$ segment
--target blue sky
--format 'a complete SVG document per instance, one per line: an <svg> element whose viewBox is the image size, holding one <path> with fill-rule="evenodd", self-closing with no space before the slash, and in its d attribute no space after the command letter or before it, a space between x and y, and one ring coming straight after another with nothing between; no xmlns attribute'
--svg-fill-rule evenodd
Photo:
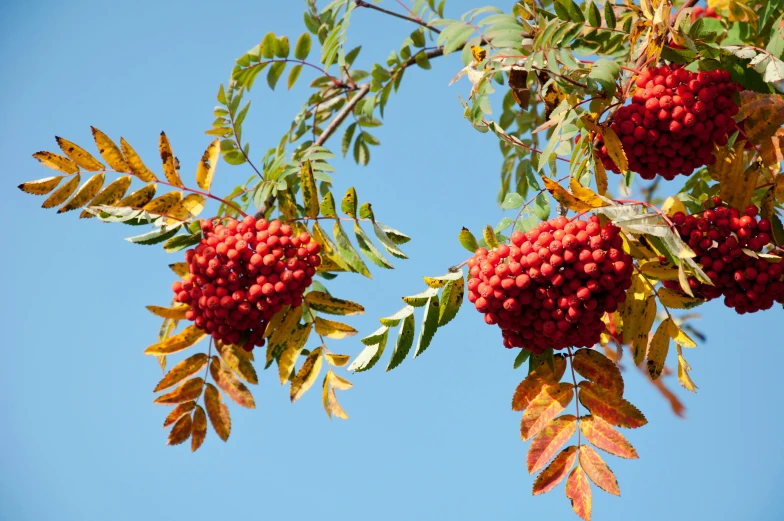
<svg viewBox="0 0 784 521"><path fill-rule="evenodd" d="M509 411L510 398L524 371L512 371L513 353L501 347L500 334L466 306L457 320L439 332L427 353L387 374L380 368L350 377L356 387L341 396L351 420L328 422L315 391L292 406L274 374L264 373L255 393L258 409L251 412L232 405L233 431L227 445L210 431L204 448L192 455L186 447L168 448L160 425L168 409L153 405L152 388L161 376L155 360L141 353L155 338L158 322L143 305L168 303L172 275L165 264L178 260L159 249L123 242L130 229L39 209L41 200L17 191L16 184L51 174L29 156L39 150L56 150L55 134L91 148L90 124L118 139L122 134L150 165L156 164L158 132L165 129L187 176L206 147L217 85L227 79L233 61L271 30L294 39L303 31L301 2L106 1L0 2L0 59L4 80L0 85L0 152L4 168L0 221L6 225L0 280L5 371L0 383L0 520L57 521L272 518L361 520L434 519L457 520L574 519L562 486L544 497L531 497L518 414ZM641 460L606 459L619 478L623 498L594 493L594 519L771 520L784 518L777 485L784 477L779 445L784 424L777 408L782 309L739 318L716 302L700 308L708 341L686 354L700 392L692 396L667 379L687 406L688 420L676 419L658 393L635 374L627 373L627 397L648 415L649 426L625 433L640 452ZM410 259L368 281L358 276L342 276L330 286L335 294L363 302L368 314L351 322L364 334L375 330L378 319L399 309L399 296L424 290L421 275L439 275L467 256L455 239L461 225L476 229L502 216L495 203L500 155L493 137L476 133L464 119L457 97L468 85L446 86L461 64L455 57L434 61L432 71L409 70L399 94L392 99L369 168L359 168L349 161L336 161L335 194L356 185L361 200L372 202L377 218L413 236L406 248ZM257 155L274 143L305 95L305 89L269 91L260 80L244 130ZM353 20L349 40L364 45L360 61L384 59L412 27L374 12L359 11ZM249 175L247 167L218 166L215 190L226 190ZM453 18L479 3L450 0L447 12ZM356 355L361 343L353 338L332 345L332 349Z"/></svg>

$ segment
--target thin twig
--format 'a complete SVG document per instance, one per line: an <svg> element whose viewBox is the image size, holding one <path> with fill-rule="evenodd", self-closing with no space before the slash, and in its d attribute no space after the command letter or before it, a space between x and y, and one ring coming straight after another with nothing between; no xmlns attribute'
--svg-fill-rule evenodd
<svg viewBox="0 0 784 521"><path fill-rule="evenodd" d="M363 0L355 0L356 7L362 7L378 11L391 16L418 24L438 34L440 30L431 26L419 19L399 14L369 3Z"/></svg>

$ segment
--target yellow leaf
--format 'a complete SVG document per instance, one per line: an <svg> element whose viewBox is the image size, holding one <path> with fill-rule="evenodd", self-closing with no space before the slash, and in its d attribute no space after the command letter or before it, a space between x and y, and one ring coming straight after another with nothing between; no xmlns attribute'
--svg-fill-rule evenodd
<svg viewBox="0 0 784 521"><path fill-rule="evenodd" d="M224 368L221 358L214 357L210 365L210 374L217 386L221 389L237 404L250 409L255 408L255 401L249 390L231 371Z"/></svg>
<svg viewBox="0 0 784 521"><path fill-rule="evenodd" d="M341 323L324 319L320 317L315 317L315 324L316 332L320 335L335 339L342 339L357 334L357 330L346 324Z"/></svg>
<svg viewBox="0 0 784 521"><path fill-rule="evenodd" d="M347 390L353 387L352 383L346 379L336 374L330 369L327 375L328 380L331 385L336 389L341 390Z"/></svg>
<svg viewBox="0 0 784 521"><path fill-rule="evenodd" d="M145 307L147 310L156 315L163 318L180 319L185 319L185 314L191 307L187 305L182 305L170 308L163 307L159 306L149 305Z"/></svg>
<svg viewBox="0 0 784 521"><path fill-rule="evenodd" d="M88 207L104 205L110 206L115 204L123 197L130 186L131 182L131 176L124 176L117 179L108 185L88 203ZM82 211L79 218L92 218L94 215L86 211Z"/></svg>
<svg viewBox="0 0 784 521"><path fill-rule="evenodd" d="M329 372L324 378L322 384L322 405L326 413L331 421L332 417L332 412L329 401L330 397L329 392L330 388L328 384L328 380Z"/></svg>
<svg viewBox="0 0 784 521"><path fill-rule="evenodd" d="M194 452L199 449L205 439L207 430L207 420L205 412L203 408L197 405L193 413L192 426L192 443L191 448L193 453Z"/></svg>
<svg viewBox="0 0 784 521"><path fill-rule="evenodd" d="M574 386L570 383L564 383L557 384L546 384L542 389L537 396L533 398L524 412L521 424L521 437L524 441L529 439L537 434L570 403L574 396Z"/></svg>
<svg viewBox="0 0 784 521"><path fill-rule="evenodd" d="M562 101L568 97L567 95L556 87L554 83L550 83L543 98L545 106L545 115L547 120L549 120L554 110L560 105Z"/></svg>
<svg viewBox="0 0 784 521"><path fill-rule="evenodd" d="M176 274L182 278L190 274L189 267L188 263L184 262L174 263L169 265L170 269Z"/></svg>
<svg viewBox="0 0 784 521"><path fill-rule="evenodd" d="M692 339L674 322L670 320L668 330L670 337L678 344L684 347L691 348L696 348L697 346L696 342Z"/></svg>
<svg viewBox="0 0 784 521"><path fill-rule="evenodd" d="M582 418L580 422L580 429L585 438L598 448L616 456L629 459L634 459L638 458L638 454L634 448L623 435L598 416L589 415Z"/></svg>
<svg viewBox="0 0 784 521"><path fill-rule="evenodd" d="M560 204L571 210L578 212L582 212L590 210L591 206L581 201L568 192L555 181L545 176L543 179L545 187Z"/></svg>
<svg viewBox="0 0 784 521"><path fill-rule="evenodd" d="M594 483L603 490L613 495L620 496L620 492L617 479L611 470L596 451L589 445L581 445L579 452L579 463L582 468Z"/></svg>
<svg viewBox="0 0 784 521"><path fill-rule="evenodd" d="M283 345L295 329L303 314L303 306L299 306L294 308L289 308L280 321L275 324L271 321L264 333L269 333L272 327L276 327L269 336L268 348L273 349Z"/></svg>
<svg viewBox="0 0 784 521"><path fill-rule="evenodd" d="M570 190L575 197L593 208L608 206L608 203L603 200L594 192L589 188L583 187L576 178L572 177L570 180Z"/></svg>
<svg viewBox="0 0 784 521"><path fill-rule="evenodd" d="M703 299L699 298L690 297L684 294L665 288L660 288L658 291L659 301L665 306L669 308L686 309L690 309L700 305L705 302Z"/></svg>
<svg viewBox="0 0 784 521"><path fill-rule="evenodd" d="M183 415L188 414L195 408L196 402L194 401L187 401L177 405L166 418L164 422L163 427L165 428L173 424L183 416Z"/></svg>
<svg viewBox="0 0 784 521"><path fill-rule="evenodd" d="M205 206L205 197L199 194L189 194L178 203L171 207L166 213L169 216L176 220L183 221L188 221L199 215Z"/></svg>
<svg viewBox="0 0 784 521"><path fill-rule="evenodd" d="M594 150L593 156L593 160L595 171L595 178L599 195L605 196L607 194L608 186L608 180L605 168L601 160L598 155Z"/></svg>
<svg viewBox="0 0 784 521"><path fill-rule="evenodd" d="M105 134L96 128L91 126L92 133L100 154L103 158L113 170L124 173L129 172L130 168L122 153L115 143Z"/></svg>
<svg viewBox="0 0 784 521"><path fill-rule="evenodd" d="M192 428L192 420L190 415L184 415L176 422L169 435L167 443L169 445L175 445L183 443L191 436Z"/></svg>
<svg viewBox="0 0 784 521"><path fill-rule="evenodd" d="M581 122L586 129L596 134L602 134L602 129L597 123L598 117L597 113L586 113L579 117Z"/></svg>
<svg viewBox="0 0 784 521"><path fill-rule="evenodd" d="M678 280L678 268L673 264L664 264L657 260L648 260L640 263L639 268L640 272L649 277L659 280Z"/></svg>
<svg viewBox="0 0 784 521"><path fill-rule="evenodd" d="M334 388L330 388L329 390L328 405L332 415L345 420L348 420L348 416L337 400Z"/></svg>
<svg viewBox="0 0 784 521"><path fill-rule="evenodd" d="M222 400L220 392L211 384L207 382L204 395L206 411L215 432L224 442L228 439L231 429L231 422L228 408Z"/></svg>
<svg viewBox="0 0 784 521"><path fill-rule="evenodd" d="M628 169L628 161L625 153L623 149L621 141L613 129L609 127L603 128L603 138L609 157L622 173L625 173Z"/></svg>
<svg viewBox="0 0 784 521"><path fill-rule="evenodd" d="M554 372L546 362L538 366L518 385L512 399L512 411L521 411L527 408L531 402L541 391L546 384L557 384L559 380L563 377L566 367L566 358L557 354L554 358Z"/></svg>
<svg viewBox="0 0 784 521"><path fill-rule="evenodd" d="M144 352L144 354L151 355L169 355L181 351L190 347L206 336L205 332L194 325L191 325L175 336L167 338L161 342L149 346Z"/></svg>
<svg viewBox="0 0 784 521"><path fill-rule="evenodd" d="M157 178L154 173L147 168L139 156L131 146L122 137L120 141L123 153L126 158L130 171L141 180L145 182L150 182L157 181Z"/></svg>
<svg viewBox="0 0 784 521"><path fill-rule="evenodd" d="M80 175L78 174L72 177L71 177L46 199L42 205L42 208L50 208L62 204L76 189L80 181Z"/></svg>
<svg viewBox="0 0 784 521"><path fill-rule="evenodd" d="M61 137L56 137L57 142L60 147L71 160L84 170L91 171L96 171L105 169L104 165L99 162L90 154L88 152L77 145Z"/></svg>
<svg viewBox="0 0 784 521"><path fill-rule="evenodd" d="M318 347L310 353L291 383L290 398L292 402L297 400L309 389L318 377L322 364L322 348Z"/></svg>
<svg viewBox="0 0 784 521"><path fill-rule="evenodd" d="M529 474L537 472L543 468L546 464L572 436L576 430L577 424L575 415L566 414L556 418L547 424L544 428L534 439L530 446L526 459L527 467Z"/></svg>
<svg viewBox="0 0 784 521"><path fill-rule="evenodd" d="M471 50L472 56L477 65L485 59L487 55L486 51L479 46L475 45L471 45Z"/></svg>
<svg viewBox="0 0 784 521"><path fill-rule="evenodd" d="M165 214L181 200L182 196L182 192L169 192L151 201L143 206L143 209L151 213L158 214Z"/></svg>
<svg viewBox="0 0 784 521"><path fill-rule="evenodd" d="M636 335L638 330L639 318L643 313L646 307L646 299L652 294L648 285L642 275L638 274L634 274L632 278L632 284L627 293L627 298L623 306L620 310L624 326L623 333L623 344L629 344Z"/></svg>
<svg viewBox="0 0 784 521"><path fill-rule="evenodd" d="M293 332L284 339L285 343L280 354L278 361L279 378L282 385L290 379L297 360L308 339L312 328L312 324L297 324ZM277 348L270 343L270 347L277 351ZM269 352L274 355L274 350Z"/></svg>
<svg viewBox="0 0 784 521"><path fill-rule="evenodd" d="M156 192L156 184L149 184L134 192L118 202L116 206L123 207L142 208L152 200Z"/></svg>
<svg viewBox="0 0 784 521"><path fill-rule="evenodd" d="M349 301L336 298L326 293L315 291L311 291L305 297L305 303L314 310L329 314L346 316L351 315L364 314L364 307L356 303Z"/></svg>
<svg viewBox="0 0 784 521"><path fill-rule="evenodd" d="M578 465L572 471L567 479L565 490L567 498L570 499L573 510L577 515L585 521L590 521L592 510L592 494L590 486L582 467Z"/></svg>
<svg viewBox="0 0 784 521"><path fill-rule="evenodd" d="M47 194L53 190L60 182L63 178L63 176L55 176L28 182L18 185L19 189L29 194L36 195L42 195Z"/></svg>
<svg viewBox="0 0 784 521"><path fill-rule="evenodd" d="M163 378L155 387L154 392L158 392L178 383L202 369L209 362L209 357L203 353L197 353L175 365Z"/></svg>
<svg viewBox="0 0 784 521"><path fill-rule="evenodd" d="M177 187L183 187L177 168L176 159L173 154L169 141L164 132L161 132L159 142L159 149L165 175L169 183Z"/></svg>
<svg viewBox="0 0 784 521"><path fill-rule="evenodd" d="M79 173L79 169L77 165L69 159L60 155L45 151L41 151L36 153L32 154L33 157L45 166L69 175Z"/></svg>
<svg viewBox="0 0 784 521"><path fill-rule="evenodd" d="M198 186L204 190L209 191L212 183L215 171L220 155L220 140L216 138L208 147L204 153L197 168L196 179Z"/></svg>
<svg viewBox="0 0 784 521"><path fill-rule="evenodd" d="M691 369L689 365L683 357L680 345L676 344L676 348L678 352L678 373L679 383L685 388L691 392L696 392L697 387L691 379L688 373Z"/></svg>
<svg viewBox="0 0 784 521"><path fill-rule="evenodd" d="M661 209L666 215L671 216L678 212L683 212L684 214L688 214L688 211L685 206L683 202L677 197L671 196L666 199L662 205Z"/></svg>
<svg viewBox="0 0 784 521"><path fill-rule="evenodd" d="M318 193L311 162L309 160L304 162L301 169L300 178L303 200L306 216L311 217L317 217L319 213L319 208Z"/></svg>
<svg viewBox="0 0 784 521"><path fill-rule="evenodd" d="M105 174L102 172L93 176L82 185L74 194L70 201L63 206L58 211L58 213L62 213L76 209L81 207L88 203L98 192L101 188L104 182Z"/></svg>
<svg viewBox="0 0 784 521"><path fill-rule="evenodd" d="M227 345L219 341L215 341L216 348L226 365L235 373L246 381L252 384L258 384L258 378L254 367L248 359L238 352L243 349L234 345Z"/></svg>
<svg viewBox="0 0 784 521"><path fill-rule="evenodd" d="M330 365L337 367L341 367L346 365L350 359L350 355L337 354L329 353L324 355Z"/></svg>
<svg viewBox="0 0 784 521"><path fill-rule="evenodd" d="M166 394L160 396L154 400L155 404L167 405L176 404L192 400L196 400L201 394L204 381L200 376L189 380L180 385L177 389Z"/></svg>
<svg viewBox="0 0 784 521"><path fill-rule="evenodd" d="M572 366L575 371L584 378L607 390L611 395L622 396L624 389L624 382L617 364L600 352L594 349L579 349L574 355L572 359Z"/></svg>
<svg viewBox="0 0 784 521"><path fill-rule="evenodd" d="M733 153L725 160L725 168L721 169L720 180L720 197L730 206L743 211L748 204L755 189L762 165L756 160L749 168L746 168L743 153L744 141L740 141L735 144Z"/></svg>
<svg viewBox="0 0 784 521"><path fill-rule="evenodd" d="M649 296L646 300L642 315L630 318L630 321L636 321L638 325L635 336L632 340L632 349L635 365L639 365L644 360L646 353L649 340L649 334L656 316L656 301L654 296ZM628 322L624 319L624 325L628 326Z"/></svg>
<svg viewBox="0 0 784 521"><path fill-rule="evenodd" d="M671 320L668 318L660 323L656 331L651 340L647 355L647 370L652 380L656 380L662 373L668 352L670 340L670 329Z"/></svg>

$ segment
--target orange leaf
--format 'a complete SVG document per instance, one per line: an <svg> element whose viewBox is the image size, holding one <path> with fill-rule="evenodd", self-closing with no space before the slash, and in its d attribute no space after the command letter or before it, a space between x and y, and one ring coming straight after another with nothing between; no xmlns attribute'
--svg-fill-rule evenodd
<svg viewBox="0 0 784 521"><path fill-rule="evenodd" d="M551 421L534 439L529 449L527 457L527 467L530 475L541 469L569 439L573 435L577 427L575 415L563 415Z"/></svg>
<svg viewBox="0 0 784 521"><path fill-rule="evenodd" d="M590 521L592 509L592 495L590 485L582 468L578 466L573 469L566 483L566 495L571 501L572 508L577 515L586 521Z"/></svg>
<svg viewBox="0 0 784 521"><path fill-rule="evenodd" d="M559 453L549 466L544 469L536 478L533 485L533 495L538 495L548 492L560 483L567 474L577 458L577 446L570 446Z"/></svg>
<svg viewBox="0 0 784 521"><path fill-rule="evenodd" d="M224 368L220 358L214 357L210 365L210 373L214 381L235 403L247 408L255 408L255 402L253 397L249 390L231 371Z"/></svg>
<svg viewBox="0 0 784 521"><path fill-rule="evenodd" d="M614 495L619 496L620 492L617 479L611 470L606 464L598 453L590 445L581 445L579 452L579 459L580 465L593 482L599 487L609 493Z"/></svg>
<svg viewBox="0 0 784 521"><path fill-rule="evenodd" d="M581 201L562 187L555 181L545 176L543 180L545 187L557 201L567 208L574 211L579 212L587 211L592 209L592 206Z"/></svg>
<svg viewBox="0 0 784 521"><path fill-rule="evenodd" d="M586 379L594 383L598 386L619 397L622 396L624 389L624 383L618 366L612 361L601 353L593 349L580 349L575 354L572 360L572 364L575 371Z"/></svg>
<svg viewBox="0 0 784 521"><path fill-rule="evenodd" d="M202 444L206 436L207 428L207 420L205 412L202 407L197 405L193 413L192 426L192 445L191 443L192 452L195 452Z"/></svg>
<svg viewBox="0 0 784 521"><path fill-rule="evenodd" d="M176 422L169 435L167 445L175 445L183 443L190 437L192 430L192 421L190 415L187 414L183 416Z"/></svg>
<svg viewBox="0 0 784 521"><path fill-rule="evenodd" d="M171 369L155 387L154 392L158 392L172 386L203 368L208 363L208 356L203 353L198 353L180 362Z"/></svg>
<svg viewBox="0 0 784 521"><path fill-rule="evenodd" d="M580 428L583 435L596 447L616 456L628 459L634 459L638 458L638 454L634 448L624 436L603 420L597 416L590 415L580 420Z"/></svg>
<svg viewBox="0 0 784 521"><path fill-rule="evenodd" d="M204 381L201 377L199 377L187 381L174 390L155 399L154 403L163 405L176 404L197 399L201 394Z"/></svg>
<svg viewBox="0 0 784 521"><path fill-rule="evenodd" d="M514 394L512 401L512 411L521 411L525 409L531 401L541 390L548 383L556 383L562 378L566 368L565 356L557 355L554 358L555 373L552 372L548 364L541 364L522 381L518 386Z"/></svg>
<svg viewBox="0 0 784 521"><path fill-rule="evenodd" d="M595 415L600 417L609 423L616 426L630 428L638 428L648 423L644 416L637 408L627 401L622 398L614 396L600 388L586 381L579 382L580 389L579 396L580 402Z"/></svg>
<svg viewBox="0 0 784 521"><path fill-rule="evenodd" d="M144 352L144 354L153 355L169 355L186 349L201 340L206 334L205 332L194 325L191 325L175 336L170 337L159 343L149 346Z"/></svg>
<svg viewBox="0 0 784 521"><path fill-rule="evenodd" d="M178 420L184 415L190 413L196 405L196 401L190 401L184 402L176 406L166 418L163 425L164 428L174 423Z"/></svg>
<svg viewBox="0 0 784 521"><path fill-rule="evenodd" d="M231 422L228 408L223 401L219 391L212 384L207 383L204 395L206 410L213 428L218 436L225 442L229 437L231 429Z"/></svg>
<svg viewBox="0 0 784 521"><path fill-rule="evenodd" d="M558 384L547 384L541 391L530 403L523 416L521 424L521 436L523 440L528 440L540 431L569 404L574 396L574 386L569 383L562 383Z"/></svg>

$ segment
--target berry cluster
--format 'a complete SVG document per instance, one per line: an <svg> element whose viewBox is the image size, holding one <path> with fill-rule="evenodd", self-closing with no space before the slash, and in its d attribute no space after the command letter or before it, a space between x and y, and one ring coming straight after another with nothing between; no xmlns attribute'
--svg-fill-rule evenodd
<svg viewBox="0 0 784 521"><path fill-rule="evenodd" d="M537 354L549 348L588 347L596 344L605 328L602 317L607 312L614 312L626 297L626 290L631 286L632 258L623 251L619 228L609 223L602 227L597 216L587 220L559 217L542 223L526 233L516 232L511 235L511 245L501 245L489 252L483 248L478 249L470 260L469 299L485 317L485 323L498 325L502 330L505 348L522 347Z"/></svg>
<svg viewBox="0 0 784 521"><path fill-rule="evenodd" d="M264 330L269 319L285 305L296 307L302 304L302 296L321 262L319 254L321 248L306 232L292 237L292 227L277 220L269 221L248 216L241 222L229 218L216 225L210 220L201 220L201 227L204 237L195 248L186 251L185 258L189 265L190 275L172 285L176 300L192 306L186 313L186 318L215 338L229 344L241 344L247 351L264 344Z"/></svg>
<svg viewBox="0 0 784 521"><path fill-rule="evenodd" d="M699 18L708 18L721 19L721 17L716 11L713 7L704 8L700 6L695 6L691 13L691 21L692 23Z"/></svg>
<svg viewBox="0 0 784 521"><path fill-rule="evenodd" d="M735 309L739 314L750 313L771 308L774 301L784 299L784 283L782 279L782 265L769 262L762 258L755 258L743 251L760 252L771 240L771 222L767 219L758 219L758 207L751 205L746 208L743 215L736 209L727 207L718 197L711 201L715 206L704 211L701 215L686 215L680 211L671 218L682 237L697 254L697 259L714 285L705 284L691 276L688 281L694 295L710 300L723 295L725 305ZM678 281L662 281L665 287L679 292L680 286Z"/></svg>
<svg viewBox="0 0 784 521"><path fill-rule="evenodd" d="M743 87L731 81L729 71L691 72L677 65L665 66L644 69L636 80L637 88L633 94L631 104L621 107L614 116L611 127L621 139L629 164L629 169L649 180L659 175L670 181L677 175L690 175L696 168L713 162L714 145L726 145L729 136L738 128L732 117L738 113L738 107L733 98ZM600 136L597 144L599 155L605 167L617 173L618 169L609 156Z"/></svg>

